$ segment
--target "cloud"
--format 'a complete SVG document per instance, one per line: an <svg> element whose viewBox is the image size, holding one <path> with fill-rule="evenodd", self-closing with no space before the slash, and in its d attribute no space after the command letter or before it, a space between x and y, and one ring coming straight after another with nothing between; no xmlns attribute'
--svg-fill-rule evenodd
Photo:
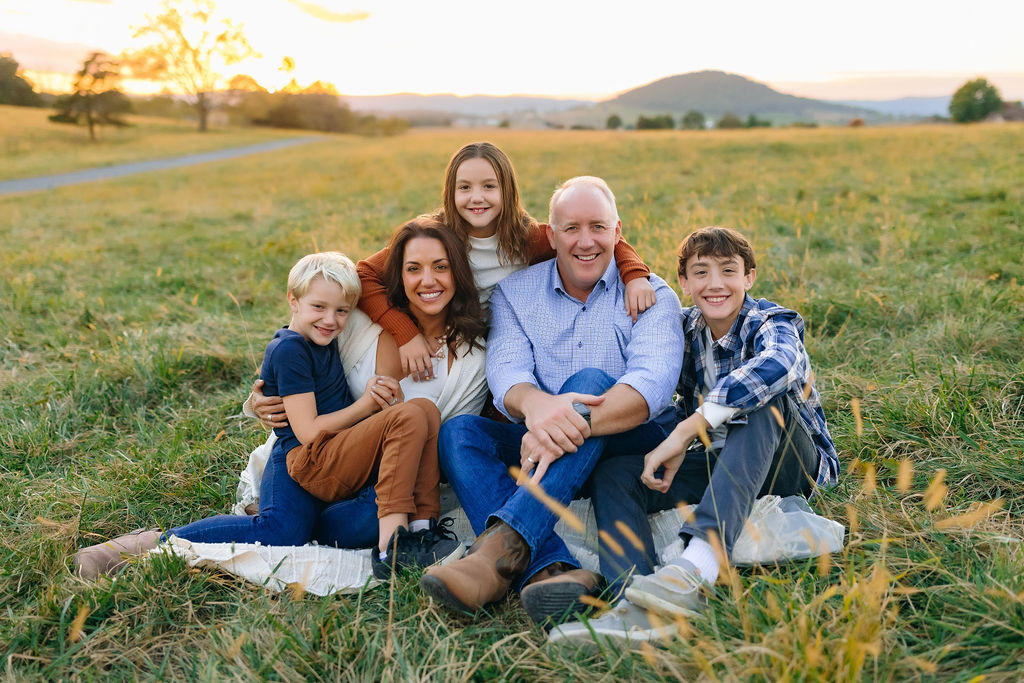
<svg viewBox="0 0 1024 683"><path fill-rule="evenodd" d="M5 52L11 52L22 68L64 72L75 72L89 54L100 49L94 46L82 43L66 43L38 36L0 31L0 44Z"/></svg>
<svg viewBox="0 0 1024 683"><path fill-rule="evenodd" d="M71 1L91 4L112 5L114 4L114 0L71 0Z"/></svg>
<svg viewBox="0 0 1024 683"><path fill-rule="evenodd" d="M341 13L333 11L315 3L302 0L287 0L292 4L315 18L330 22L351 23L368 19L370 16L370 12L360 11Z"/></svg>

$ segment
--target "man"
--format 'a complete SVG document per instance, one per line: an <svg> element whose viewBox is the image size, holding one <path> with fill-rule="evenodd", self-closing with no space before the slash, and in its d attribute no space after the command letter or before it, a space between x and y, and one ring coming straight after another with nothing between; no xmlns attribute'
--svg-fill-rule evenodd
<svg viewBox="0 0 1024 683"><path fill-rule="evenodd" d="M600 577L581 568L552 529L556 520L550 509L508 472L512 465L564 506L573 498L605 451L643 453L659 444L674 426L671 395L680 370L682 342L677 295L660 279L651 275L657 301L634 324L625 311L624 286L614 264L613 249L622 232L613 194L603 179L579 176L564 183L551 197L548 236L557 258L516 273L499 283L491 299L492 327L488 341L487 374L496 407L514 422L508 425L472 415L455 418L444 424L440 435L441 465L479 536L463 560L428 570L421 579L423 590L444 605L469 614L503 597L512 585L521 590L525 609L536 622L582 608L577 597L598 591Z"/></svg>

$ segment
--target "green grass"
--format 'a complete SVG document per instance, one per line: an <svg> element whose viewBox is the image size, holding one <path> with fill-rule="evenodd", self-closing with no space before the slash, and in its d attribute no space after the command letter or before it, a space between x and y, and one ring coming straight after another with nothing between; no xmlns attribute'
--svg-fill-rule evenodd
<svg viewBox="0 0 1024 683"><path fill-rule="evenodd" d="M99 127L96 142L90 142L86 127L52 123L47 118L54 110L0 105L0 181L61 173L95 167L178 156L241 146L296 136L296 132L261 128L211 128L207 133L198 133L194 124L185 121L135 116L125 117L131 125L123 128Z"/></svg>
<svg viewBox="0 0 1024 683"><path fill-rule="evenodd" d="M729 680L1015 680L1024 656L1024 474L1024 234L1024 126L994 126L668 133L467 131L419 132L392 139L332 138L318 146L0 200L0 391L0 605L0 653L10 679L471 679L546 680L703 678ZM760 255L755 293L804 312L808 346L843 465L841 484L814 502L817 510L848 525L848 547L836 557L735 573L724 578L706 619L693 621L687 636L645 653L566 653L550 649L513 600L476 619L451 617L428 602L410 579L355 597L274 596L226 575L186 569L173 558L130 567L117 581L83 582L69 574L69 557L77 548L136 527L178 524L228 509L245 455L264 436L258 426L234 418L271 331L285 316L283 283L294 260L315 248L341 249L358 258L378 248L399 222L438 204L443 164L459 145L485 136L502 146L516 162L528 207L540 216L557 181L585 172L606 177L617 195L626 234L655 271L673 280L675 246L688 229L716 222L745 230ZM913 469L909 489L900 490L897 473L904 462ZM946 493L925 495L941 469ZM864 426L858 435L852 399L859 399ZM998 503L971 516L977 504Z"/></svg>

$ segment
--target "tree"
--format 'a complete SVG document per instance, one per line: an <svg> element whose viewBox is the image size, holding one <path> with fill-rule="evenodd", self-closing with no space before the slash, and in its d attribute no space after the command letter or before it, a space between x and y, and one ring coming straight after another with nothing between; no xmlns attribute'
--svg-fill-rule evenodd
<svg viewBox="0 0 1024 683"><path fill-rule="evenodd" d="M621 118L618 114L612 114L607 118L606 123L606 129L612 130L616 130L622 126L623 122Z"/></svg>
<svg viewBox="0 0 1024 683"><path fill-rule="evenodd" d="M83 117L88 128L90 140L95 141L96 137L95 129L97 125L111 125L122 126L129 125L118 116L131 111L131 101L115 87L120 76L118 63L102 52L94 52L83 62L83 66L76 74L71 94L58 99L56 106L58 113L49 117L51 121L59 123L80 124Z"/></svg>
<svg viewBox="0 0 1024 683"><path fill-rule="evenodd" d="M706 128L706 119L702 112L695 110L689 110L683 116L680 124L682 129L697 130L702 130Z"/></svg>
<svg viewBox="0 0 1024 683"><path fill-rule="evenodd" d="M964 123L982 120L992 112L999 111L1002 105L1002 100L997 89L983 78L979 78L965 83L954 93L949 105L949 110L951 117L954 121Z"/></svg>
<svg viewBox="0 0 1024 683"><path fill-rule="evenodd" d="M716 124L716 127L720 129L735 129L744 127L743 121L737 116L731 112L727 112L720 118Z"/></svg>
<svg viewBox="0 0 1024 683"><path fill-rule="evenodd" d="M675 128L675 122L671 115L666 114L664 115L658 115L651 117L647 117L642 115L638 117L636 125L636 130L671 129Z"/></svg>
<svg viewBox="0 0 1024 683"><path fill-rule="evenodd" d="M767 127L771 127L771 121L766 119L759 119L755 114L751 113L748 117L747 121L744 125L748 128Z"/></svg>
<svg viewBox="0 0 1024 683"><path fill-rule="evenodd" d="M4 104L20 106L42 106L42 99L39 94L35 92L32 85L19 74L19 63L8 53L1 53L0 58L0 104Z"/></svg>
<svg viewBox="0 0 1024 683"><path fill-rule="evenodd" d="M172 82L193 100L198 119L198 131L207 131L208 116L214 105L213 96L223 78L218 70L259 54L251 47L239 26L226 19L215 20L213 0L164 0L159 14L146 16L147 23L134 29L134 37L149 41L148 45L130 54L128 59L134 74L139 77ZM188 6L180 11L177 6L184 3Z"/></svg>

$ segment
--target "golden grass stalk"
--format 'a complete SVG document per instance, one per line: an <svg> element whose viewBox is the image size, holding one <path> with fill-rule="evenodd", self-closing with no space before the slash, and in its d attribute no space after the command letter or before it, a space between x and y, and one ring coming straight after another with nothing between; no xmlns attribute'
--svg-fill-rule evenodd
<svg viewBox="0 0 1024 683"><path fill-rule="evenodd" d="M899 462L897 477L896 487L899 492L905 492L909 490L912 480L913 468L912 463L907 458Z"/></svg>
<svg viewBox="0 0 1024 683"><path fill-rule="evenodd" d="M934 525L939 529L960 528L969 528L986 519L999 510L1004 506L1004 502L1002 498L985 503L978 503L972 504L968 512L941 520Z"/></svg>
<svg viewBox="0 0 1024 683"><path fill-rule="evenodd" d="M231 646L226 654L226 659L232 660L239 655L243 646L248 639L248 635L246 632L242 632L239 636L234 639Z"/></svg>
<svg viewBox="0 0 1024 683"><path fill-rule="evenodd" d="M510 474L536 498L571 528L581 533L585 533L585 525L579 517L565 506L544 492L540 485L522 476L522 472L520 468L513 466L509 468Z"/></svg>
<svg viewBox="0 0 1024 683"><path fill-rule="evenodd" d="M808 400L813 390L814 374L812 370L809 374L807 383L803 386L803 397L804 401Z"/></svg>
<svg viewBox="0 0 1024 683"><path fill-rule="evenodd" d="M71 643L77 643L83 636L83 630L84 624L90 612L89 608L86 604L82 604L79 608L75 618L69 628L68 638Z"/></svg>
<svg viewBox="0 0 1024 683"><path fill-rule="evenodd" d="M859 526L858 511L852 504L846 503L845 508L849 526L849 530L851 534L856 532Z"/></svg>
<svg viewBox="0 0 1024 683"><path fill-rule="evenodd" d="M616 520L615 525L616 529L621 533L632 546L638 550L643 551L645 546L639 537L627 524L620 520Z"/></svg>
<svg viewBox="0 0 1024 683"><path fill-rule="evenodd" d="M861 405L860 398L856 397L852 397L850 402L850 406L855 420L855 432L859 438L863 435L863 423L861 411Z"/></svg>
<svg viewBox="0 0 1024 683"><path fill-rule="evenodd" d="M948 488L944 481L946 471L943 467L936 471L935 475L926 490L924 496L924 500L925 506L928 511L933 511L939 506L944 498Z"/></svg>
<svg viewBox="0 0 1024 683"><path fill-rule="evenodd" d="M621 544L619 544L606 530L599 530L599 540L614 554L621 557L624 556L624 550Z"/></svg>
<svg viewBox="0 0 1024 683"><path fill-rule="evenodd" d="M873 463L864 463L864 478L862 486L862 492L866 494L874 493L877 487L877 481L876 468Z"/></svg>
<svg viewBox="0 0 1024 683"><path fill-rule="evenodd" d="M771 412L780 428L785 428L785 422L781 413L776 406L772 405L773 406L769 406Z"/></svg>

